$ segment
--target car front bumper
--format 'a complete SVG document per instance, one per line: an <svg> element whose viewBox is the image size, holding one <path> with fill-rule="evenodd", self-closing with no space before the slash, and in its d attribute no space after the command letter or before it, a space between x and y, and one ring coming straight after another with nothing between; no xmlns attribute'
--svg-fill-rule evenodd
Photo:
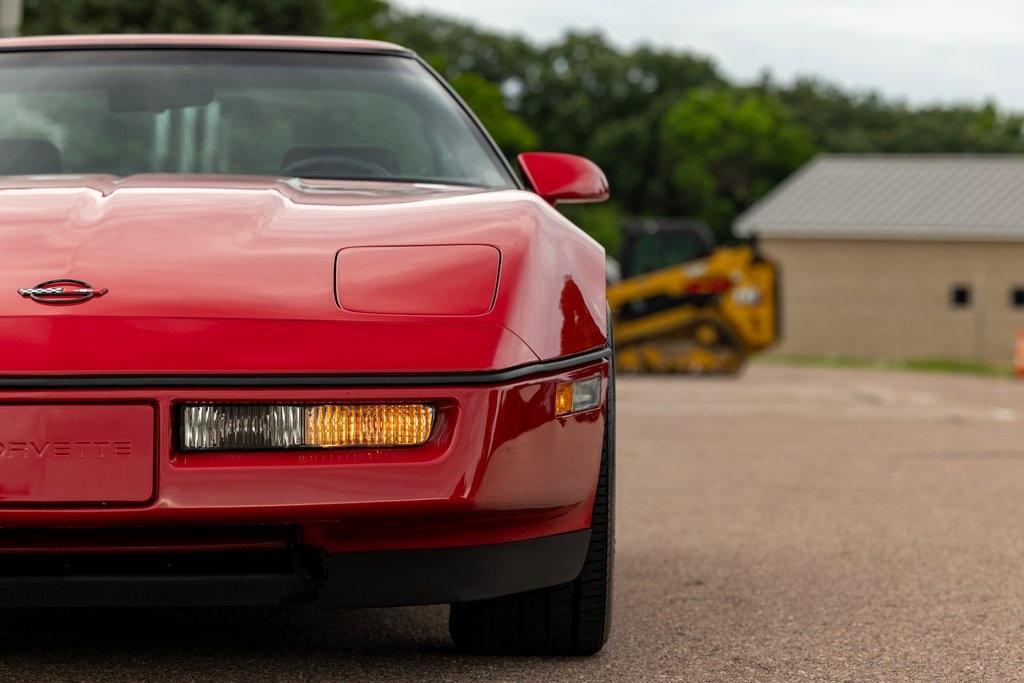
<svg viewBox="0 0 1024 683"><path fill-rule="evenodd" d="M574 578L584 561L604 435L604 407L562 418L553 415L556 383L600 375L607 383L608 361L601 358L570 367L489 383L360 383L356 386L241 386L1 388L0 404L151 405L155 414L153 491L149 499L136 505L94 502L50 504L0 502L0 558L19 558L0 571L0 604L247 604L317 599L330 605L391 605L474 600L560 583ZM435 404L439 415L430 442L416 448L212 453L182 452L177 445L176 407L187 402L324 402L416 400ZM153 557L166 558L168 571L154 569Z"/></svg>

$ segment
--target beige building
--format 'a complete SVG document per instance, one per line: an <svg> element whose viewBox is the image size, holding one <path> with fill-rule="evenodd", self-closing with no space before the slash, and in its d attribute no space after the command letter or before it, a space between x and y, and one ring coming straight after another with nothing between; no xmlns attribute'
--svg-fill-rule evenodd
<svg viewBox="0 0 1024 683"><path fill-rule="evenodd" d="M777 351L786 354L834 354L864 358L1011 361L1017 330L1024 330L1024 156L860 156L819 156L741 216L736 223L737 234L759 236L764 252L781 267L782 339Z"/></svg>

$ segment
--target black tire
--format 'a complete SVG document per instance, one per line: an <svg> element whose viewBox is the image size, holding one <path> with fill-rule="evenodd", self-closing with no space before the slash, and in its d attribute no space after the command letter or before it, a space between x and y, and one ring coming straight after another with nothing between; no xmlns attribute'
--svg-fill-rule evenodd
<svg viewBox="0 0 1024 683"><path fill-rule="evenodd" d="M609 375L603 452L593 512L590 541L584 566L579 576L567 584L487 600L451 604L449 629L456 646L462 651L479 654L550 655L592 655L601 650L608 638L611 623L614 552L614 476L615 412L614 368L612 359Z"/></svg>

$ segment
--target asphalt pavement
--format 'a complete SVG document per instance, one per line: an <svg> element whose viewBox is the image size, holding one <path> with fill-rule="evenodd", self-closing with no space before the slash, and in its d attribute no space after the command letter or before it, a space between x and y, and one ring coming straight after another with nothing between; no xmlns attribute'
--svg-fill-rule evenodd
<svg viewBox="0 0 1024 683"><path fill-rule="evenodd" d="M754 366L738 379L622 378L619 385L619 503L616 610L611 643L598 657L573 659L464 657L451 651L444 607L332 611L306 607L216 610L0 610L0 678L44 680L563 680L791 681L1024 680L1024 381L933 374Z"/></svg>

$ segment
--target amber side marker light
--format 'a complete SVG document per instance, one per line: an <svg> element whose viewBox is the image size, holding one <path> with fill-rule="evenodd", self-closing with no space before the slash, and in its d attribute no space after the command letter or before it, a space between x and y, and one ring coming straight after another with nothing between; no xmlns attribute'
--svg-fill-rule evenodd
<svg viewBox="0 0 1024 683"><path fill-rule="evenodd" d="M557 384L555 399L555 416L561 416L588 410L599 406L601 402L601 377L592 377L572 382Z"/></svg>
<svg viewBox="0 0 1024 683"><path fill-rule="evenodd" d="M191 451L214 450L267 450L305 448L392 447L421 445L430 438L435 416L434 407L423 404L353 403L349 404L293 405L254 404L247 405L205 404L188 404L181 409L180 441L181 449Z"/></svg>

